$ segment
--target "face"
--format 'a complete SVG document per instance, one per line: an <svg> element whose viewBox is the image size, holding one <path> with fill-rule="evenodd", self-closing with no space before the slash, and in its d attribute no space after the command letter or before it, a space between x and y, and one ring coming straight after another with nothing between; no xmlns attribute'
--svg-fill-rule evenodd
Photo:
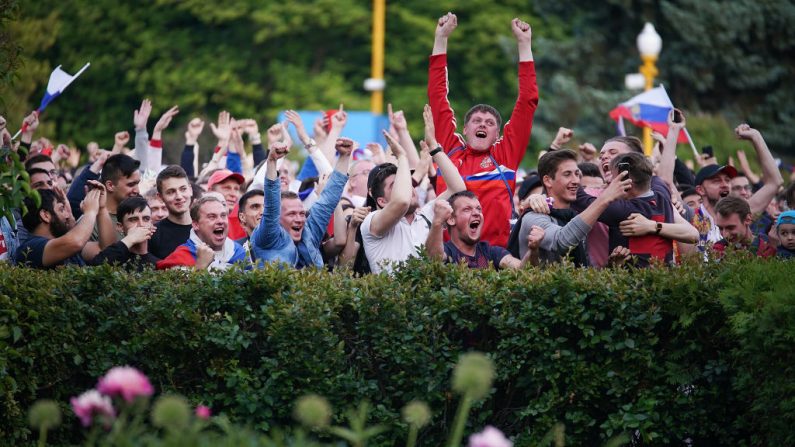
<svg viewBox="0 0 795 447"><path fill-rule="evenodd" d="M156 224L167 217L169 213L163 200L157 197L152 197L154 198L146 199L151 213L151 218L152 224Z"/></svg>
<svg viewBox="0 0 795 447"><path fill-rule="evenodd" d="M107 181L106 186L109 196L114 198L118 203L129 197L139 196L139 185L141 180L141 176L140 172L136 170L129 177L122 176L115 182Z"/></svg>
<svg viewBox="0 0 795 447"><path fill-rule="evenodd" d="M451 236L460 240L468 245L475 245L480 241L483 219L482 208L480 202L476 199L465 197L460 197L455 200L453 214L446 222L451 230Z"/></svg>
<svg viewBox="0 0 795 447"><path fill-rule="evenodd" d="M192 224L194 230L199 238L215 251L221 250L227 238L228 228L228 214L226 205L215 201L210 201L203 204L199 210L199 219Z"/></svg>
<svg viewBox="0 0 795 447"><path fill-rule="evenodd" d="M302 233L306 222L306 212L300 199L285 199L281 201L281 207L280 222L283 228L289 233L292 240L296 242L301 240Z"/></svg>
<svg viewBox="0 0 795 447"><path fill-rule="evenodd" d="M55 166L51 161L43 161L30 166L31 169L35 168L42 169L48 172L54 183L56 180L58 171Z"/></svg>
<svg viewBox="0 0 795 447"><path fill-rule="evenodd" d="M221 193L224 197L226 201L228 209L232 210L237 203L240 197L240 184L235 180L230 178L220 183L213 185L212 191Z"/></svg>
<svg viewBox="0 0 795 447"><path fill-rule="evenodd" d="M723 173L718 173L720 174L707 179L700 185L695 188L701 194L703 199L707 200L713 207L722 198L726 197L730 194L731 180L727 174Z"/></svg>
<svg viewBox="0 0 795 447"><path fill-rule="evenodd" d="M250 235L259 224L263 213L264 205L264 197L258 195L249 197L246 203L245 209L239 209L239 219L242 226L245 229L246 233Z"/></svg>
<svg viewBox="0 0 795 447"><path fill-rule="evenodd" d="M795 223L782 223L777 227L779 239L782 246L789 250L795 250Z"/></svg>
<svg viewBox="0 0 795 447"><path fill-rule="evenodd" d="M55 202L54 213L47 213L50 217L50 223L49 225L51 234L56 238L63 236L74 227L75 223L74 218L64 202Z"/></svg>
<svg viewBox="0 0 795 447"><path fill-rule="evenodd" d="M143 209L137 210L132 213L125 215L122 221L117 224L126 236L130 230L136 227L142 227L147 228L155 223L152 216L152 213L149 207L144 207Z"/></svg>
<svg viewBox="0 0 795 447"><path fill-rule="evenodd" d="M292 180L289 168L288 168L286 163L283 163L281 167L278 169L278 173L280 182L280 187L281 191L285 191L289 190L289 185Z"/></svg>
<svg viewBox="0 0 795 447"><path fill-rule="evenodd" d="M183 178L169 178L162 181L159 195L168 210L170 215L182 215L189 211L192 195L192 188L187 179Z"/></svg>
<svg viewBox="0 0 795 447"><path fill-rule="evenodd" d="M51 190L54 184L52 177L48 174L38 172L30 176L30 181L31 187L36 190Z"/></svg>
<svg viewBox="0 0 795 447"><path fill-rule="evenodd" d="M610 162L616 157L620 155L632 152L631 148L622 142L616 141L610 141L605 143L600 152L599 158L600 166L602 170L604 178L604 181L608 183L612 181L612 173L610 169Z"/></svg>
<svg viewBox="0 0 795 447"><path fill-rule="evenodd" d="M747 200L752 196L752 187L747 177L743 176L738 176L730 180L731 188L731 195L737 197Z"/></svg>
<svg viewBox="0 0 795 447"><path fill-rule="evenodd" d="M581 183L581 174L575 160L567 160L559 164L554 179L544 175L543 182L550 196L554 198L556 202L570 203L576 200L577 191Z"/></svg>
<svg viewBox="0 0 795 447"><path fill-rule="evenodd" d="M499 129L496 117L490 113L477 111L470 116L470 120L466 123L463 131L468 145L473 149L477 151L483 151L487 150L495 143L499 136Z"/></svg>
<svg viewBox="0 0 795 447"><path fill-rule="evenodd" d="M738 213L733 213L729 216L723 216L719 213L716 213L717 215L715 219L717 225L720 230L722 237L731 243L739 243L749 239L750 233L751 216L749 215L742 219L740 217Z"/></svg>
<svg viewBox="0 0 795 447"><path fill-rule="evenodd" d="M605 185L604 181L601 177L583 176L581 178L581 186L587 188L602 189Z"/></svg>
<svg viewBox="0 0 795 447"><path fill-rule="evenodd" d="M387 177L383 182L384 186L384 192L383 196L377 199L379 207L384 208L391 199L391 195L394 184L395 178L394 174ZM416 189L412 188L412 194L410 204L406 214L407 215L414 213L417 209L419 205L419 201L418 197L416 193Z"/></svg>
<svg viewBox="0 0 795 447"><path fill-rule="evenodd" d="M93 162L96 161L99 151L99 145L95 142L89 142L87 146L87 150L89 157L89 161Z"/></svg>
<svg viewBox="0 0 795 447"><path fill-rule="evenodd" d="M692 194L687 196L683 196L683 200L690 208L695 210L701 206L703 202L703 200L701 196L697 194Z"/></svg>
<svg viewBox="0 0 795 447"><path fill-rule="evenodd" d="M351 194L359 196L366 197L367 193L367 182L369 174L375 165L369 161L359 161L356 165L349 179L349 190Z"/></svg>

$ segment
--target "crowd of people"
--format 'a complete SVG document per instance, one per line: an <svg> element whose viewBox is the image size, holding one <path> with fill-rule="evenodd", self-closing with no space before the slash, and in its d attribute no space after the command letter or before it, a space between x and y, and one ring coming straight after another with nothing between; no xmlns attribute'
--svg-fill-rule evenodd
<svg viewBox="0 0 795 447"><path fill-rule="evenodd" d="M206 125L199 117L188 122L179 165L163 165L163 134L180 109L167 109L148 134L152 103L145 99L133 114L134 136L119 131L109 151L89 142L85 152L35 136L41 118L35 112L25 117L20 142L13 142L2 118L3 143L23 156L27 174L18 178L39 192L40 202L30 198L1 223L0 260L21 266L48 269L63 265L119 264L133 270L178 268L222 270L236 265L253 270L274 262L294 268L350 268L359 274L389 272L424 247L430 257L449 263L463 263L472 268L514 269L567 261L583 267L671 265L689 253L717 260L727 251L743 251L752 256L791 258L795 251L795 184L786 185L779 167L760 132L743 123L734 130L739 139L750 141L762 172L756 175L742 150L736 155L740 169L705 155L689 166L676 157L677 140L687 121L676 108L668 116L668 135L656 134L653 154L647 157L638 138L623 136L608 138L598 150L590 143L567 149L574 132L562 126L551 145L538 159L537 170L527 173L520 168L528 146L539 98L529 24L515 18L510 25L518 47L518 97L508 122L494 107L478 103L465 114L460 134L448 97L447 40L457 27L457 17L450 12L439 19L429 63L428 102L423 111L424 135L416 147L403 112L389 110L390 128L383 132L387 147L371 142L358 142L342 136L348 120L343 106L313 123L311 137L299 114L288 109L285 121L268 127L264 140L254 119L237 119L223 111L209 127L217 142L211 161L198 169L198 140ZM286 157L293 147L290 125L309 156L301 167Z"/></svg>

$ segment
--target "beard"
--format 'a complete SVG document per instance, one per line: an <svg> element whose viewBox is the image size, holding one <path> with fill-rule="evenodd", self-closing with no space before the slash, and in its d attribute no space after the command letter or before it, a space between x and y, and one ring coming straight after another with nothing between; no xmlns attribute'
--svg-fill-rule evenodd
<svg viewBox="0 0 795 447"><path fill-rule="evenodd" d="M58 238L66 234L71 229L69 225L65 220L61 220L57 215L53 214L53 219L50 224L50 231L52 235L56 238Z"/></svg>

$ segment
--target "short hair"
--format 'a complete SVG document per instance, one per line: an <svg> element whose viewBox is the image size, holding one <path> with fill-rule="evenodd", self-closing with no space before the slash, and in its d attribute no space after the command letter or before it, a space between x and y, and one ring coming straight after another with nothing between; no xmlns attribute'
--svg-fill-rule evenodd
<svg viewBox="0 0 795 447"><path fill-rule="evenodd" d="M47 170L40 168L30 168L26 169L26 171L30 177L31 177L36 174L44 174L48 176L49 176L49 172Z"/></svg>
<svg viewBox="0 0 795 447"><path fill-rule="evenodd" d="M203 196L205 192L203 188L197 183L192 181L190 184L192 191L193 196L192 197L193 200L197 200Z"/></svg>
<svg viewBox="0 0 795 447"><path fill-rule="evenodd" d="M719 200L715 207L715 212L725 218L729 217L733 214L737 214L741 220L745 219L751 212L750 205L744 198L728 196Z"/></svg>
<svg viewBox="0 0 795 447"><path fill-rule="evenodd" d="M214 194L208 194L203 196L194 202L190 209L190 215L193 222L198 221L200 216L200 209L205 203L214 202L220 203L226 207L226 202Z"/></svg>
<svg viewBox="0 0 795 447"><path fill-rule="evenodd" d="M390 163L383 163L380 167L374 174L372 170L370 174L374 176L369 193L377 207L377 199L384 196L384 191L385 189L384 182L389 176L397 174L397 166Z"/></svg>
<svg viewBox="0 0 795 447"><path fill-rule="evenodd" d="M141 161L136 160L129 156L124 154L116 154L109 157L102 168L100 179L101 183L105 184L106 181L117 182L122 177L128 177L138 170Z"/></svg>
<svg viewBox="0 0 795 447"><path fill-rule="evenodd" d="M259 196L264 196L264 191L261 189L252 189L241 196L239 200L239 210L240 212L244 211L246 207L248 202L252 197Z"/></svg>
<svg viewBox="0 0 795 447"><path fill-rule="evenodd" d="M601 170L596 164L588 162L582 162L577 165L582 174L582 176L603 178Z"/></svg>
<svg viewBox="0 0 795 447"><path fill-rule="evenodd" d="M177 165L169 165L162 170L156 177L156 186L158 193L162 194L162 184L165 180L173 178L182 178L190 183L189 179L187 174L183 168Z"/></svg>
<svg viewBox="0 0 795 447"><path fill-rule="evenodd" d="M636 137L632 136L616 136L609 139L605 141L605 144L609 142L619 142L624 144L628 146L633 153L638 153L643 154L644 152L642 143L640 139Z"/></svg>
<svg viewBox="0 0 795 447"><path fill-rule="evenodd" d="M492 114L495 118L497 122L497 127L501 129L502 123L501 116L497 109L492 106L485 104L478 104L470 108L467 112L465 116L464 122L465 126L469 121L472 115L477 112L480 112Z"/></svg>
<svg viewBox="0 0 795 447"><path fill-rule="evenodd" d="M31 157L26 160L24 165L26 170L30 169L32 165L40 163L47 162L54 163L50 157L46 155L42 154L38 154Z"/></svg>
<svg viewBox="0 0 795 447"><path fill-rule="evenodd" d="M22 217L22 221L23 225L29 232L33 232L42 222L39 211L44 210L52 214L55 214L55 204L61 202L60 198L56 193L51 190L38 190L38 193L41 199L41 205L37 206L33 198L27 197L24 200L24 204L27 210L27 211Z"/></svg>
<svg viewBox="0 0 795 447"><path fill-rule="evenodd" d="M280 194L280 199L282 200L291 199L295 199L300 200L300 196L296 193L292 191L282 191Z"/></svg>
<svg viewBox="0 0 795 447"><path fill-rule="evenodd" d="M139 197L129 197L125 199L118 205L117 210L117 222L123 222L125 216L133 213L139 211L141 211L148 207L148 203L146 198L138 196Z"/></svg>
<svg viewBox="0 0 795 447"><path fill-rule="evenodd" d="M539 177L543 180L544 176L548 176L553 180L560 164L568 160L577 161L577 155L573 151L566 149L562 150L557 150L548 152L539 159L538 168Z"/></svg>
<svg viewBox="0 0 795 447"><path fill-rule="evenodd" d="M156 199L161 200L158 196L158 192L156 187L153 187L146 191L143 195L144 198L148 200Z"/></svg>
<svg viewBox="0 0 795 447"><path fill-rule="evenodd" d="M468 190L464 190L455 193L450 196L447 200L451 207L455 210L455 203L459 198L464 197L472 199L478 200L477 195L473 192Z"/></svg>
<svg viewBox="0 0 795 447"><path fill-rule="evenodd" d="M650 185L653 174L653 166L647 157L641 153L631 152L630 153L622 154L612 159L610 164L611 168L615 168L622 163L629 163L629 172L628 176L632 181L634 187L641 190L648 189Z"/></svg>

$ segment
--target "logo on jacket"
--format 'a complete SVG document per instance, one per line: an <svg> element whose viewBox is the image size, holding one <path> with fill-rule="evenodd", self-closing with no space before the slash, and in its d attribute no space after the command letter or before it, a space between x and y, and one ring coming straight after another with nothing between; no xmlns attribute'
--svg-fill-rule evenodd
<svg viewBox="0 0 795 447"><path fill-rule="evenodd" d="M488 156L483 158L480 164L480 167L484 169L489 169L494 167L490 157L489 158Z"/></svg>

